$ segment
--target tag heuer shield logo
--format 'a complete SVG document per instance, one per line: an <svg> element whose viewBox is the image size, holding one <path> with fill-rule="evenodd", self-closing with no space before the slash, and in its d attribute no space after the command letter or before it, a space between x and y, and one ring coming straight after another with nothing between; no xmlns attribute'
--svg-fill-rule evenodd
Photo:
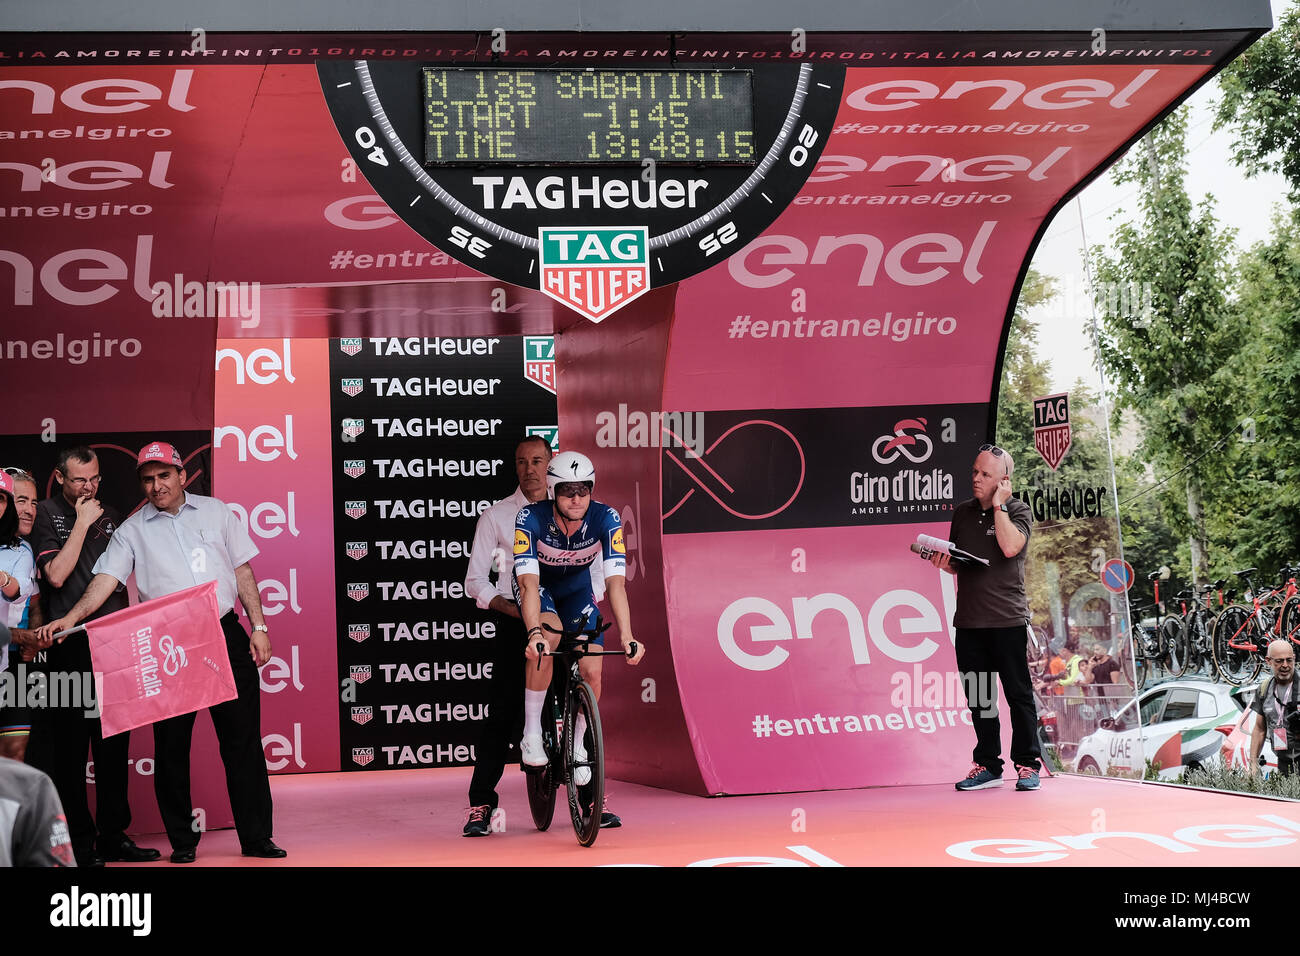
<svg viewBox="0 0 1300 956"><path fill-rule="evenodd" d="M358 419L346 418L342 420L342 430L345 435L355 438L360 436L364 431L364 419Z"/></svg>
<svg viewBox="0 0 1300 956"><path fill-rule="evenodd" d="M348 397L353 397L361 393L364 387L363 379L359 378L345 378L341 380L341 389Z"/></svg>
<svg viewBox="0 0 1300 956"><path fill-rule="evenodd" d="M364 341L360 338L340 338L340 348L343 353L353 357L360 352Z"/></svg>
<svg viewBox="0 0 1300 956"><path fill-rule="evenodd" d="M524 373L526 379L540 386L552 394L556 394L554 341L552 336L524 336Z"/></svg>
<svg viewBox="0 0 1300 956"><path fill-rule="evenodd" d="M347 594L349 598L355 601L360 601L366 599L369 593L369 588L368 583L347 583Z"/></svg>
<svg viewBox="0 0 1300 956"><path fill-rule="evenodd" d="M648 226L635 227L543 227L539 229L540 286L542 292L573 309L594 322L598 322L649 290Z"/></svg>
<svg viewBox="0 0 1300 956"><path fill-rule="evenodd" d="M351 717L354 722L360 725L368 723L373 717L373 705L366 706L353 706L351 709Z"/></svg>
<svg viewBox="0 0 1300 956"><path fill-rule="evenodd" d="M1053 471L1057 470L1061 462L1071 446L1072 438L1067 392L1033 399L1035 448Z"/></svg>
<svg viewBox="0 0 1300 956"><path fill-rule="evenodd" d="M352 750L352 758L356 764L363 767L374 761L374 747L354 747Z"/></svg>
<svg viewBox="0 0 1300 956"><path fill-rule="evenodd" d="M368 554L368 542L364 541L356 542L346 542L346 553L348 557L358 561L362 559Z"/></svg>
<svg viewBox="0 0 1300 956"><path fill-rule="evenodd" d="M363 500L359 501L345 501L345 513L351 518L358 519L365 515L367 510L367 502Z"/></svg>
<svg viewBox="0 0 1300 956"><path fill-rule="evenodd" d="M359 684L364 683L369 680L372 674L372 665L351 665L349 668L349 675L352 680Z"/></svg>
<svg viewBox="0 0 1300 956"><path fill-rule="evenodd" d="M357 478L364 474L366 469L366 464L365 460L345 460L343 470L346 476L353 478Z"/></svg>
<svg viewBox="0 0 1300 956"><path fill-rule="evenodd" d="M363 642L369 638L370 634L370 624L348 624L348 634L349 638L358 643Z"/></svg>

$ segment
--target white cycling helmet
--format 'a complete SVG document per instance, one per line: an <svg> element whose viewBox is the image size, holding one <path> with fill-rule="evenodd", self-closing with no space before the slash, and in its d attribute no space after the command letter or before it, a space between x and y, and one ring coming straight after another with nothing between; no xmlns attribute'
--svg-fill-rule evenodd
<svg viewBox="0 0 1300 956"><path fill-rule="evenodd" d="M547 489L549 498L554 499L556 486L561 483L584 482L594 490L595 476L594 466L586 456L577 452L563 452L551 459L547 469Z"/></svg>

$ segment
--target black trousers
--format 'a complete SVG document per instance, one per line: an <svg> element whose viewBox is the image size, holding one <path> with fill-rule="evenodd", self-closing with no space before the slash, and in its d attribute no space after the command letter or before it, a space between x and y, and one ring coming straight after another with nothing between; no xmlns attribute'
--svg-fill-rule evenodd
<svg viewBox="0 0 1300 956"><path fill-rule="evenodd" d="M64 809L75 857L82 859L90 856L97 838L106 844L121 838L132 821L128 801L128 765L129 731L103 739L99 717L85 717L85 706L47 706L54 701L48 698L45 706L31 708L32 727L25 761L51 776ZM87 636L82 632L47 650L47 696L58 674L71 674L84 687L82 675L93 673ZM93 755L96 791L96 813L93 819L89 807L86 777L87 752Z"/></svg>
<svg viewBox="0 0 1300 956"><path fill-rule="evenodd" d="M218 740L220 755L225 768L227 788L241 847L272 837L272 802L260 730L260 688L257 668L249 654L249 636L232 610L221 619L238 697L209 708ZM190 745L196 713L189 713L154 723L155 761L154 787L160 811L172 849L195 847L202 836L193 815L190 787Z"/></svg>
<svg viewBox="0 0 1300 956"><path fill-rule="evenodd" d="M1025 625L1007 628L957 628L955 649L957 665L964 685L977 739L972 759L995 775L1000 775L1002 770L1001 745L996 679L1000 679L1003 693L1007 700L1012 724L1011 758L1014 763L1039 770L1040 750L1036 731L1037 715L1026 656L1028 635Z"/></svg>
<svg viewBox="0 0 1300 956"><path fill-rule="evenodd" d="M494 611L488 611L490 618L496 625L496 632L492 640L492 677L488 685L488 715L482 723L476 751L476 760L469 790L469 802L471 806L489 805L494 811L499 802L496 787L502 776L506 762L518 761L517 744L522 734L523 712L525 631L521 619Z"/></svg>

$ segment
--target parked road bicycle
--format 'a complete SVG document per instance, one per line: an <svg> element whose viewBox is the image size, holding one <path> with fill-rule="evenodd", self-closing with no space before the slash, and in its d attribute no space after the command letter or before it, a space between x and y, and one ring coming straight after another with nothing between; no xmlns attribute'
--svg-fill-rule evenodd
<svg viewBox="0 0 1300 956"><path fill-rule="evenodd" d="M570 818L580 844L587 847L593 844L599 832L604 798L604 755L603 736L595 694L579 673L579 661L586 656L623 655L623 651L591 650L589 646L612 623L602 623L598 617L590 630L558 631L543 623L547 630L562 636L554 652L540 648L541 653L559 658L544 705L542 724L543 743L548 760L541 768L522 765L527 777L527 795L534 822L539 830L545 831L552 821L558 788L562 785L567 789ZM585 718L586 729L580 741L577 737L576 730L580 715ZM636 643L632 641L627 650L627 657L636 654ZM590 780L583 785L575 781L589 774Z"/></svg>

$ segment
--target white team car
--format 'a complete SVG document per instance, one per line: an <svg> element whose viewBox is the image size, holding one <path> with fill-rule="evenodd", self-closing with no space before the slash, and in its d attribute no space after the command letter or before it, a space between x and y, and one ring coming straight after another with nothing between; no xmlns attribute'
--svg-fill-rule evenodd
<svg viewBox="0 0 1300 956"><path fill-rule="evenodd" d="M1202 680L1168 681L1150 688L1124 706L1114 717L1103 720L1100 728L1080 740L1072 767L1078 773L1143 777L1147 760L1159 765L1159 779L1175 779L1185 770L1219 765L1223 745L1242 713L1242 703L1231 693L1235 688Z"/></svg>

